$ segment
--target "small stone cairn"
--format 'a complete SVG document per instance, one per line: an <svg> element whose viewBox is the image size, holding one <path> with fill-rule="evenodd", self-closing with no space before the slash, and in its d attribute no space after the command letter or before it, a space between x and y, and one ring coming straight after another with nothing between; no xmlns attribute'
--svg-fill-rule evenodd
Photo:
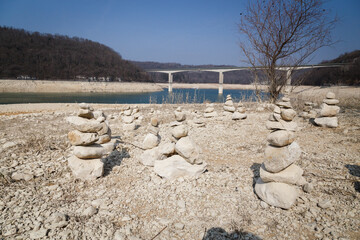
<svg viewBox="0 0 360 240"><path fill-rule="evenodd" d="M241 101L238 104L238 106L236 110L233 114L232 116L232 120L238 120L245 119L247 118L246 109Z"/></svg>
<svg viewBox="0 0 360 240"><path fill-rule="evenodd" d="M315 118L317 114L317 112L312 108L316 105L314 103L310 102L305 102L304 105L303 112L300 113L300 117L301 117L305 119Z"/></svg>
<svg viewBox="0 0 360 240"><path fill-rule="evenodd" d="M234 103L233 103L231 95L229 95L231 94L227 95L226 100L223 107L224 111L225 116L226 115L230 113L234 113L236 109L235 108Z"/></svg>
<svg viewBox="0 0 360 240"><path fill-rule="evenodd" d="M133 113L132 109L128 106L127 106L124 111L124 116L122 117L123 125L123 130L126 131L131 131L135 130L136 127L135 118L132 114Z"/></svg>
<svg viewBox="0 0 360 240"><path fill-rule="evenodd" d="M218 115L217 113L214 109L214 104L212 103L206 103L206 107L204 115L205 118L210 118L217 117Z"/></svg>
<svg viewBox="0 0 360 240"><path fill-rule="evenodd" d="M185 121L186 117L185 113L183 113L181 107L180 107L174 112L175 116L176 122L170 124L171 127L173 127L171 131L172 137L172 143L168 143L161 147L160 154L162 156L167 156L163 159L159 159L154 162L154 170L158 175L167 179L173 179L178 177L187 176L197 177L206 170L206 163L203 163L200 157L201 151L198 146L194 143L188 135L188 129L187 125L182 122Z"/></svg>
<svg viewBox="0 0 360 240"><path fill-rule="evenodd" d="M68 133L68 138L70 142L74 147L73 154L68 160L68 164L74 175L83 180L92 180L102 176L103 172L104 164L101 158L112 151L115 147L115 143L111 141L111 131L106 121L104 114L100 111L93 111L92 107L85 103L79 104L80 108L77 116L69 116L66 120L76 129Z"/></svg>
<svg viewBox="0 0 360 240"><path fill-rule="evenodd" d="M339 112L340 111L340 107L336 106L339 102L339 100L335 99L335 94L332 92L327 92L326 97L320 107L320 111L318 117L314 119L315 124L322 127L334 128L338 127L338 119L336 116Z"/></svg>
<svg viewBox="0 0 360 240"><path fill-rule="evenodd" d="M297 128L297 124L292 121L296 114L296 112L292 109L289 98L284 97L281 102L277 103L272 114L270 116L269 120L266 124L267 129L273 130L267 138L269 144L265 150L265 160L260 168L260 176L255 185L255 192L267 204L285 209L289 209L295 202L299 194L298 189L295 185L304 185L307 181L302 177L303 171L300 167L294 164L299 158L302 152L298 144L294 141L295 139L294 133Z"/></svg>
<svg viewBox="0 0 360 240"><path fill-rule="evenodd" d="M160 142L159 131L158 124L159 124L157 118L151 118L150 125L148 128L148 133L145 137L144 141L143 142L143 148L146 149L151 149L158 146Z"/></svg>

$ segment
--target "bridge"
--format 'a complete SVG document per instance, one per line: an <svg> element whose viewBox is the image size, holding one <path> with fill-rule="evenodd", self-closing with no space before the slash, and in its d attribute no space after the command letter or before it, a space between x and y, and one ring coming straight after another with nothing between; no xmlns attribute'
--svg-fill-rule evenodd
<svg viewBox="0 0 360 240"><path fill-rule="evenodd" d="M168 74L168 91L172 93L173 74L181 72L197 72L202 71L215 72L219 72L219 84L218 93L223 95L224 72L236 71L247 70L264 69L264 67L232 67L226 68L199 68L177 69L160 69L146 70L146 72L163 73ZM339 67L346 65L344 64L321 64L319 65L306 65L294 67L290 66L282 66L276 67L276 70L282 71L286 71L287 85L291 85L291 78L292 72L296 70L316 68L320 68Z"/></svg>

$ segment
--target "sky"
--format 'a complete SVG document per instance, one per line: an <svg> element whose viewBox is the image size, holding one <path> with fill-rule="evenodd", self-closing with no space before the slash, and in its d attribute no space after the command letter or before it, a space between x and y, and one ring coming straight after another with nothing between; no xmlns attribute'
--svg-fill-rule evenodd
<svg viewBox="0 0 360 240"><path fill-rule="evenodd" d="M240 13L245 10L246 0L87 0L0 0L0 25L10 27L24 29L28 31L35 32L65 35L72 37L80 37L105 44L120 54L126 60L168 62L194 65L207 64L245 66L243 62L244 58L237 44L243 39L236 26L240 21ZM324 48L316 52L310 63L314 64L335 58L344 53L360 49L360 0L329 0L325 6L333 15L337 15L340 20L333 32L335 40L339 40L333 46Z"/></svg>

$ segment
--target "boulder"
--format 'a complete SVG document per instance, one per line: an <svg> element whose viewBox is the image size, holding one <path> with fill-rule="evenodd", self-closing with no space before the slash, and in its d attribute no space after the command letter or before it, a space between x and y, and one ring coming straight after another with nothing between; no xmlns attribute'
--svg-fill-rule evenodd
<svg viewBox="0 0 360 240"><path fill-rule="evenodd" d="M146 149L150 149L155 147L159 145L160 140L158 136L151 133L148 133L145 138L143 142L143 148Z"/></svg>
<svg viewBox="0 0 360 240"><path fill-rule="evenodd" d="M72 171L75 177L84 180L93 180L103 175L103 172L104 164L101 159L84 160L80 159L75 156L73 156L68 159L68 165L69 167Z"/></svg>
<svg viewBox="0 0 360 240"><path fill-rule="evenodd" d="M181 156L187 160L185 161L187 161L192 164L201 164L202 162L199 158L200 154L200 150L192 140L188 137L182 137L175 145L175 151Z"/></svg>
<svg viewBox="0 0 360 240"><path fill-rule="evenodd" d="M197 164L193 165L189 163L182 157L178 155L174 155L166 159L158 161L155 161L154 165L154 169L155 173L164 178L168 179L172 179L185 176L196 177L197 177L201 174L206 170L206 165L205 163L198 165Z"/></svg>
<svg viewBox="0 0 360 240"><path fill-rule="evenodd" d="M323 127L335 128L338 127L338 118L336 117L322 117L320 118L315 118L314 121L316 125Z"/></svg>
<svg viewBox="0 0 360 240"><path fill-rule="evenodd" d="M107 152L105 148L102 146L98 144L93 144L95 145L85 146L75 146L74 151L73 149L73 154L77 157L81 159L88 159L101 158Z"/></svg>
<svg viewBox="0 0 360 240"><path fill-rule="evenodd" d="M296 111L290 108L291 109L282 109L281 114L282 119L288 121L292 121L296 115Z"/></svg>
<svg viewBox="0 0 360 240"><path fill-rule="evenodd" d="M171 131L172 136L173 136L178 139L184 137L186 137L188 134L188 130L187 126L183 125L178 126L174 127Z"/></svg>
<svg viewBox="0 0 360 240"><path fill-rule="evenodd" d="M296 122L287 122L280 119L280 120L276 122L274 121L267 121L266 124L266 128L270 130L282 130L295 131L297 130L297 126ZM274 116L275 118L275 113Z"/></svg>
<svg viewBox="0 0 360 240"><path fill-rule="evenodd" d="M303 170L299 167L297 165L293 164L281 171L277 173L273 173L266 171L266 170L263 163L260 168L260 176L262 180L264 183L269 182L280 182L290 184L296 184L302 180L301 178L303 173Z"/></svg>
<svg viewBox="0 0 360 240"><path fill-rule="evenodd" d="M81 145L85 146L86 145L90 145L94 143L99 140L98 134L96 133L83 133L77 130L74 130L68 133L68 138L71 144L77 146Z"/></svg>
<svg viewBox="0 0 360 240"><path fill-rule="evenodd" d="M89 119L82 118L77 116L71 116L66 118L66 121L70 123L76 129L84 133L97 133L100 129L101 131L102 126L100 123L93 119L89 120Z"/></svg>
<svg viewBox="0 0 360 240"><path fill-rule="evenodd" d="M293 132L284 130L276 130L278 131L274 131L268 135L267 140L270 144L274 146L281 147L291 144L295 139L295 136Z"/></svg>
<svg viewBox="0 0 360 240"><path fill-rule="evenodd" d="M266 170L270 172L275 173L279 172L286 168L293 163L299 159L302 152L300 147L299 146L296 142L294 142L289 145L285 147L276 147L269 145L267 146L265 150L265 154L264 165Z"/></svg>
<svg viewBox="0 0 360 240"><path fill-rule="evenodd" d="M321 108L320 112L320 116L323 117L333 117L337 115L335 114L338 114L340 110L340 107L332 105L328 105L325 103L324 103L319 107Z"/></svg>
<svg viewBox="0 0 360 240"><path fill-rule="evenodd" d="M285 209L290 209L294 203L295 203L299 193L298 192L297 187L286 184L287 183L273 182L265 183L259 178L256 183L255 186L255 192L258 196L262 200L270 205L277 207L279 207Z"/></svg>

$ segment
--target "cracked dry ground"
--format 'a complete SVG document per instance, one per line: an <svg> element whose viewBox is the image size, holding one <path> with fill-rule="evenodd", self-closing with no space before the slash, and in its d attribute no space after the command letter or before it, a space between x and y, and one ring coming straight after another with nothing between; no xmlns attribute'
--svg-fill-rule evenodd
<svg viewBox="0 0 360 240"><path fill-rule="evenodd" d="M129 239L360 239L360 109L343 109L339 116L340 126L334 130L316 127L299 118L295 119L299 126L296 139L303 151L302 157L297 164L303 168L306 181L314 183L314 190L308 194L303 192L290 211L272 207L263 208L253 190L254 178L258 177L268 133L264 125L271 111L256 112L256 105L248 105L248 119L236 122L219 118L206 120L206 127L190 127L189 135L202 149L202 155L208 164L208 171L196 179L181 178L173 181L167 181L157 176L152 168L141 165L137 158L142 152L140 146L150 119L150 108L155 108L156 116L161 120L160 135L164 141L170 136L169 123L174 120L173 112L178 105L140 105L140 111L144 118L139 128L131 133L123 132L119 116L124 105L93 105L95 110L102 110L111 117L109 121L114 137L121 141L116 150L107 157L104 177L91 182L75 181L65 161L72 153L66 134L72 129L65 121L66 117L75 113L76 107L52 112L46 111L38 113L4 114L0 116L1 173L0 178L0 239L29 239L33 232L45 229L44 239L111 239L125 237ZM46 224L54 213L64 213L68 219L65 226L51 228ZM204 112L205 105L182 105L190 120L193 116L192 111ZM12 181L10 177L13 172L26 173L33 177L27 181ZM84 216L83 211L90 206L97 208L97 213L91 216ZM318 208L318 202L330 200L327 208ZM222 104L214 107L218 113L222 113Z"/></svg>

